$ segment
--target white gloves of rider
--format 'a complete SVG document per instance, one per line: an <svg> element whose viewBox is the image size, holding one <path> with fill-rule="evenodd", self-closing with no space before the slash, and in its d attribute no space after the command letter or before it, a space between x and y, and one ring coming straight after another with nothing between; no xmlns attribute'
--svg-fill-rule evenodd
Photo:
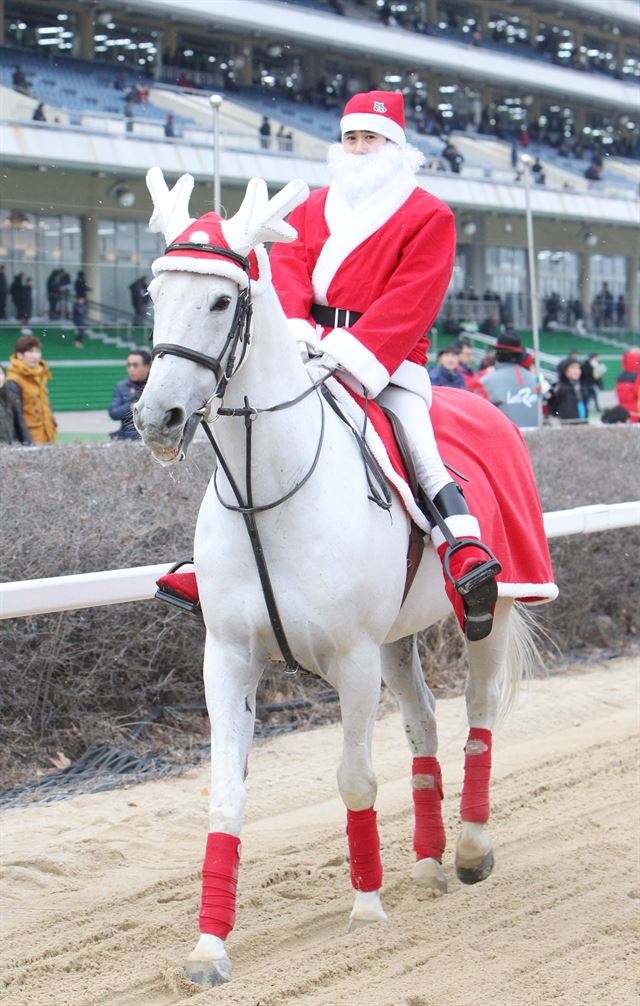
<svg viewBox="0 0 640 1006"><path fill-rule="evenodd" d="M313 384L323 381L339 368L338 362L328 354L324 353L318 356L313 357L306 363L306 370Z"/></svg>

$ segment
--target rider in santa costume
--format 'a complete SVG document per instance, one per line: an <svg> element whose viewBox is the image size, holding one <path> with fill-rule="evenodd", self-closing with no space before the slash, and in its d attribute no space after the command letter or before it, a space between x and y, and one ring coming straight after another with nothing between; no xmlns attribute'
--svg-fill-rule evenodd
<svg viewBox="0 0 640 1006"><path fill-rule="evenodd" d="M426 367L430 331L450 283L455 253L455 222L450 208L419 186L414 173L424 159L418 150L407 145L404 129L404 103L402 93L375 91L355 95L347 103L341 121L342 143L329 148L330 187L314 191L288 218L299 235L291 244L274 244L270 256L274 285L296 338L318 348L322 355L308 365L314 379L338 369L338 376L357 393L375 399L400 417L408 435L420 487L439 510L454 538L480 540L480 528L439 456L430 418L431 388ZM469 639L480 639L490 633L497 590L494 575L500 568L474 541L452 553L441 530L435 526L431 536L443 562L447 553L450 576L444 583L461 625ZM453 586L464 578L464 598Z"/></svg>

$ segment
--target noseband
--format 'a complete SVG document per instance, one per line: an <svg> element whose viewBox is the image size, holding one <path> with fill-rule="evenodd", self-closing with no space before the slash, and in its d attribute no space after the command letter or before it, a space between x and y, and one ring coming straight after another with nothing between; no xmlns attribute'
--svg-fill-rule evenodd
<svg viewBox="0 0 640 1006"><path fill-rule="evenodd" d="M247 276L248 285L246 289L239 292L233 320L227 338L220 355L215 358L178 344L166 343L159 344L154 347L151 354L152 359L166 355L171 355L190 360L212 371L216 378L216 386L212 398L222 398L229 381L240 368L245 359L250 345L251 337L250 329L252 313L250 285L250 262L247 258L229 249L207 244L201 244L193 242L174 242L165 248L165 255L171 252L183 250L205 252L226 258L242 266ZM239 344L241 348L240 358L235 362ZM224 354L228 354L226 362L223 367Z"/></svg>

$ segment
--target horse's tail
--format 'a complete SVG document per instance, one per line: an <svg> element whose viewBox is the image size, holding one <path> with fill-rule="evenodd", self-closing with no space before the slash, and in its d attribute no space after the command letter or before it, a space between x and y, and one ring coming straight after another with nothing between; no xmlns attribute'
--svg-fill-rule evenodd
<svg viewBox="0 0 640 1006"><path fill-rule="evenodd" d="M499 707L499 721L503 722L514 705L518 695L521 682L531 679L535 670L543 666L543 661L538 647L537 640L543 632L540 628L535 616L528 606L516 601L512 607L508 623L508 632L507 649L502 671L501 693Z"/></svg>

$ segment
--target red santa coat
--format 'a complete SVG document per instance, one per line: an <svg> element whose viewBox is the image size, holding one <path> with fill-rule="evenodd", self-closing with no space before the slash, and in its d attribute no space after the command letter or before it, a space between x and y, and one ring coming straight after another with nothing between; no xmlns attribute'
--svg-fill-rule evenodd
<svg viewBox="0 0 640 1006"><path fill-rule="evenodd" d="M305 338L316 338L316 324L311 315L312 303L360 312L364 316L347 327L321 331L322 347L374 397L390 382L430 397L425 366L429 344L427 334L434 322L450 282L455 254L455 224L453 214L445 204L416 185L415 175L406 168L371 197L353 209L335 186L314 191L289 217L289 223L298 231L298 239L289 244L275 244L270 255L274 284L284 310L297 334Z"/></svg>

